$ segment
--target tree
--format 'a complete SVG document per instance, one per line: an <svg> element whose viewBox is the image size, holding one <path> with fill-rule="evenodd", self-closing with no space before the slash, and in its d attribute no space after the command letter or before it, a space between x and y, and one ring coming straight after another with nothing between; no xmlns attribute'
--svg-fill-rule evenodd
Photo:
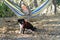
<svg viewBox="0 0 60 40"><path fill-rule="evenodd" d="M54 8L55 6L54 12L56 15L56 0L51 1L53 2Z"/></svg>
<svg viewBox="0 0 60 40"><path fill-rule="evenodd" d="M37 7L38 7L37 0L34 0L34 6Z"/></svg>

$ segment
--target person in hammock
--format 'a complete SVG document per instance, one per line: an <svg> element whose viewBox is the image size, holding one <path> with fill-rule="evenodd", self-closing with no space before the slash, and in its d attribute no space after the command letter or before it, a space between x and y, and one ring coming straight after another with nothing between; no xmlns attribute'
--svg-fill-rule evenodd
<svg viewBox="0 0 60 40"><path fill-rule="evenodd" d="M26 16L31 14L31 10L30 10L29 6L26 5L23 0L21 0L20 3L21 10Z"/></svg>

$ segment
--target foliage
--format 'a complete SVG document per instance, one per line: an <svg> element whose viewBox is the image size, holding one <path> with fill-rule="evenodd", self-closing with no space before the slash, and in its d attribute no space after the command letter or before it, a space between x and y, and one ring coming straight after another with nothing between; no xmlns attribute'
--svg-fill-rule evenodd
<svg viewBox="0 0 60 40"><path fill-rule="evenodd" d="M11 17L15 14L3 3L5 2L0 2L0 17Z"/></svg>
<svg viewBox="0 0 60 40"><path fill-rule="evenodd" d="M56 0L57 4L60 5L60 0Z"/></svg>

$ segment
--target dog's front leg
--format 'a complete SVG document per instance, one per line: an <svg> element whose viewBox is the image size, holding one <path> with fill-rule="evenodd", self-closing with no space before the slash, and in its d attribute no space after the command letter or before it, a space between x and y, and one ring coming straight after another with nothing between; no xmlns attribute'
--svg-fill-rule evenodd
<svg viewBox="0 0 60 40"><path fill-rule="evenodd" d="M22 33L23 29L23 24L22 26L19 22L20 30L19 34L20 33Z"/></svg>
<svg viewBox="0 0 60 40"><path fill-rule="evenodd" d="M23 28L23 33L24 35L25 28Z"/></svg>

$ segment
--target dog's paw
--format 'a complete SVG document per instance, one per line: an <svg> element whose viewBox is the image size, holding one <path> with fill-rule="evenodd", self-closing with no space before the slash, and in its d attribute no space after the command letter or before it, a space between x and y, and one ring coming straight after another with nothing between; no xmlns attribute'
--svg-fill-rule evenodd
<svg viewBox="0 0 60 40"><path fill-rule="evenodd" d="M18 33L21 34L21 32Z"/></svg>

